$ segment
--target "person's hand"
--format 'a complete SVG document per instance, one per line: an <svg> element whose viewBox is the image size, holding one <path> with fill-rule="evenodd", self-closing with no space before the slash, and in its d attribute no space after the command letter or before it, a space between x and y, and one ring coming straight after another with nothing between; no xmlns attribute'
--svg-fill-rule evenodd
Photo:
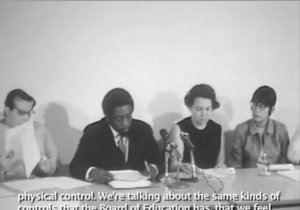
<svg viewBox="0 0 300 210"><path fill-rule="evenodd" d="M39 163L39 167L40 169L44 174L49 175L53 174L55 171L55 167L53 167L50 159L44 156L43 156L40 162Z"/></svg>
<svg viewBox="0 0 300 210"><path fill-rule="evenodd" d="M4 181L5 180L5 176L8 166L8 160L5 158L0 158L0 183Z"/></svg>
<svg viewBox="0 0 300 210"><path fill-rule="evenodd" d="M14 156L15 154L13 150L12 150L8 152L7 152L4 157L0 157L0 182L3 182L5 179L6 173L14 164Z"/></svg>
<svg viewBox="0 0 300 210"><path fill-rule="evenodd" d="M149 166L146 160L145 163L145 168L144 172L142 172L143 175L149 177L147 178L151 181L157 181L158 177L158 174L159 172L156 165L154 164L149 164Z"/></svg>
<svg viewBox="0 0 300 210"><path fill-rule="evenodd" d="M98 183L105 184L113 180L113 175L109 172L103 169L95 168L90 172L90 178L93 180Z"/></svg>
<svg viewBox="0 0 300 210"><path fill-rule="evenodd" d="M224 169L228 167L224 164L218 164L214 167L218 169L219 168Z"/></svg>

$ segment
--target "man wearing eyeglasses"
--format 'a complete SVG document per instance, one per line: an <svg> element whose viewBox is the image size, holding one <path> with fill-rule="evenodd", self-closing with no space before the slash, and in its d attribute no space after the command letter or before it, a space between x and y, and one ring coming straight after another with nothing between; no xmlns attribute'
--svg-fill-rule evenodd
<svg viewBox="0 0 300 210"><path fill-rule="evenodd" d="M36 103L35 99L27 93L21 89L15 89L10 91L6 97L5 104L4 117L0 121L0 181L3 181L7 179L21 178L25 178L26 176L24 161L22 159L19 153L25 152L22 150L18 150L18 147L16 145L16 151L12 149L13 150L7 151L6 149L7 139L7 134L9 130L14 129L26 123L30 120L33 113L33 108L35 107ZM32 175L40 176L44 176L51 175L56 171L59 161L58 156L57 149L49 133L44 126L35 122L33 124L34 135L35 139L33 140L40 155L40 160L32 172Z"/></svg>
<svg viewBox="0 0 300 210"><path fill-rule="evenodd" d="M270 118L271 115L274 111L277 97L274 89L268 86L260 86L254 93L252 97L250 107L252 114L252 118L249 120L240 124L235 128L234 135L235 138L232 147L229 163L229 165L239 168L249 168L258 166L262 161L266 161L269 164L276 164L287 163L287 150L289 143L289 136L286 128L284 124Z"/></svg>
<svg viewBox="0 0 300 210"><path fill-rule="evenodd" d="M133 169L140 171L148 170L150 168L154 169L150 175L156 176L158 172L156 166L160 165L160 153L151 128L147 123L131 118L134 110L134 103L130 93L121 88L115 88L108 92L104 97L102 103L102 107L105 117L99 121L91 124L86 127L75 155L70 165L70 171L72 176L88 181L93 181L97 183L107 183L113 180L113 177L109 170Z"/></svg>

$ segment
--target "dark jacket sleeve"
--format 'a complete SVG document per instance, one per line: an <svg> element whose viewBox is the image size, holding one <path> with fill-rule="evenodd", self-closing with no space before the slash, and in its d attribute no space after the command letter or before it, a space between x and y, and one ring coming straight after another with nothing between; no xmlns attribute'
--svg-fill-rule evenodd
<svg viewBox="0 0 300 210"><path fill-rule="evenodd" d="M162 173L163 171L163 160L157 143L153 135L153 132L150 126L148 127L147 125L147 129L145 131L145 139L147 142L147 147L145 152L146 154L146 160L147 160L149 164L155 164L158 168L159 172Z"/></svg>
<svg viewBox="0 0 300 210"><path fill-rule="evenodd" d="M96 152L95 148L97 148L97 146L93 132L85 131L81 139L74 157L70 165L70 173L73 177L81 179L85 179L85 177L87 170L91 167L96 167L97 165Z"/></svg>

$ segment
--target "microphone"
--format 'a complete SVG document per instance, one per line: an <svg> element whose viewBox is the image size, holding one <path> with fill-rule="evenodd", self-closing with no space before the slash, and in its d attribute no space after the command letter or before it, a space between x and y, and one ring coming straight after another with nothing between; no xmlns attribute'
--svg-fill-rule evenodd
<svg viewBox="0 0 300 210"><path fill-rule="evenodd" d="M176 143L172 142L170 142L169 138L170 136L166 129L161 129L159 133L160 133L162 140L164 140L165 146L165 152L167 152L174 156L178 159L181 159L181 155L178 150L177 147L178 147Z"/></svg>
<svg viewBox="0 0 300 210"><path fill-rule="evenodd" d="M196 169L194 155L193 151L195 147L191 140L189 136L189 133L183 132L180 133L181 138L183 141L188 150L189 150L191 162L192 168L192 178L188 180L194 182L197 182L198 180L196 173Z"/></svg>
<svg viewBox="0 0 300 210"><path fill-rule="evenodd" d="M182 139L184 143L187 147L189 150L193 150L195 146L194 145L191 141L188 133L184 132L182 132L180 133L181 139Z"/></svg>
<svg viewBox="0 0 300 210"><path fill-rule="evenodd" d="M172 142L173 143L169 143L166 148L167 152L168 151L167 149L168 147L171 148L171 155L175 156L177 160L181 160L182 156L178 150L178 147L176 143Z"/></svg>
<svg viewBox="0 0 300 210"><path fill-rule="evenodd" d="M182 158L182 156L178 150L178 145L170 140L169 138L170 136L166 129L161 129L160 132L161 137L165 145L164 147L165 159L165 174L161 181L169 187L172 188L185 188L189 186L186 183L182 182L179 181L179 166L181 162ZM169 175L169 161L170 157L174 157L176 158L178 163L175 165L177 165L176 170L176 181L171 177Z"/></svg>

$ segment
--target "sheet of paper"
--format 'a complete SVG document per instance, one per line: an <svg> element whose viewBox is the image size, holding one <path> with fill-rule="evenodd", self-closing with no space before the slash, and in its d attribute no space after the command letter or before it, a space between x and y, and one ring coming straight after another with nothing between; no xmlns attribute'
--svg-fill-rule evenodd
<svg viewBox="0 0 300 210"><path fill-rule="evenodd" d="M147 180L147 177L144 176L139 172L135 170L117 170L113 171L108 171L113 174L113 176L114 180L129 181L134 181Z"/></svg>
<svg viewBox="0 0 300 210"><path fill-rule="evenodd" d="M67 177L49 177L45 178L37 178L24 180L12 181L2 184L10 188L21 191L34 191L38 190L54 188L65 189L70 189L87 186L91 185L91 183L82 181L75 179Z"/></svg>
<svg viewBox="0 0 300 210"><path fill-rule="evenodd" d="M23 180L11 181L3 183L3 185L4 185L10 188L21 191L34 191L44 189L52 188L54 187L47 182L43 181L43 178L37 178L35 179L27 179Z"/></svg>
<svg viewBox="0 0 300 210"><path fill-rule="evenodd" d="M22 146L21 139L20 137L23 131L25 130L26 124L22 124L13 128L10 128L5 131L5 151L6 155L11 154L8 156L12 156L9 158L13 158L16 160L22 160Z"/></svg>
<svg viewBox="0 0 300 210"><path fill-rule="evenodd" d="M14 193L10 191L0 187L0 197L5 197L14 195Z"/></svg>
<svg viewBox="0 0 300 210"><path fill-rule="evenodd" d="M214 176L219 178L231 176L235 175L236 172L234 168L214 168L210 169L207 169L203 170L204 174Z"/></svg>
<svg viewBox="0 0 300 210"><path fill-rule="evenodd" d="M292 180L300 182L300 170L293 170L291 171L278 171L277 173L283 176Z"/></svg>
<svg viewBox="0 0 300 210"><path fill-rule="evenodd" d="M152 186L152 183L148 180L131 181L124 181L120 180L117 180L109 182L109 186L110 185L114 188L118 189L122 189L137 188L148 187Z"/></svg>
<svg viewBox="0 0 300 210"><path fill-rule="evenodd" d="M50 177L45 179L50 179L48 180L51 185L57 188L64 189L71 189L75 188L89 186L93 184L88 182L87 182L72 178L68 177Z"/></svg>
<svg viewBox="0 0 300 210"><path fill-rule="evenodd" d="M35 137L33 125L33 123L32 121L28 123L27 126L22 135L22 145L23 157L26 173L26 174L28 178L31 174L36 165L38 164L41 158L41 157L38 146L37 141Z"/></svg>
<svg viewBox="0 0 300 210"><path fill-rule="evenodd" d="M274 171L281 171L290 170L294 170L295 168L293 164L273 164L269 166L269 170Z"/></svg>
<svg viewBox="0 0 300 210"><path fill-rule="evenodd" d="M30 121L14 128L8 129L6 132L6 151L8 152L13 151L15 158L23 161L25 169L26 175L28 178L31 174L31 173L40 160L41 158L36 138L34 132L33 123L34 122Z"/></svg>

